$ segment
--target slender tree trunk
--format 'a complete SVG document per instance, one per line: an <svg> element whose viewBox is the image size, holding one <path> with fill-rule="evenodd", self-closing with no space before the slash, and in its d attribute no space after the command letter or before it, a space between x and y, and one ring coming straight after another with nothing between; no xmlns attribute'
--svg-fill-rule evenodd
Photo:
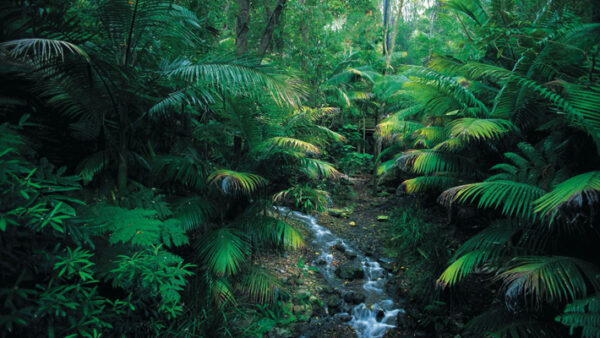
<svg viewBox="0 0 600 338"><path fill-rule="evenodd" d="M258 55L262 58L270 47L274 30L278 23L282 13L287 0L277 0L277 3L274 8L269 18L261 39L258 51Z"/></svg>
<svg viewBox="0 0 600 338"><path fill-rule="evenodd" d="M123 105L120 110L119 131L119 159L118 163L117 184L118 189L120 194L124 194L127 190L128 170L128 159L129 155L128 142L128 135L127 131L129 123L128 108L127 106Z"/></svg>
<svg viewBox="0 0 600 338"><path fill-rule="evenodd" d="M428 57L430 60L433 54L433 47L432 38L434 34L435 28L435 21L437 20L440 4L439 0L436 0L432 13L429 32L429 50Z"/></svg>
<svg viewBox="0 0 600 338"><path fill-rule="evenodd" d="M390 68L392 56L396 45L397 30L399 21L403 14L402 13L404 4L404 0L400 0L399 3L395 19L391 28L391 36L387 50L386 59L386 68L385 66L386 72Z"/></svg>
<svg viewBox="0 0 600 338"><path fill-rule="evenodd" d="M248 37L249 31L248 26L250 19L250 0L237 0L239 12L237 17L236 36L236 52L239 54L244 54L248 52Z"/></svg>
<svg viewBox="0 0 600 338"><path fill-rule="evenodd" d="M362 139L363 146L362 149L362 153L365 153L366 151L366 144L367 146L366 137L366 112L364 116L363 114L363 122Z"/></svg>

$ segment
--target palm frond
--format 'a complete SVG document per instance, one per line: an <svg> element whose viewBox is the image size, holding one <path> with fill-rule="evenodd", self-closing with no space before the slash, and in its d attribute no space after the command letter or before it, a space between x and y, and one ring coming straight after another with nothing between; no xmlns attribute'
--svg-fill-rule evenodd
<svg viewBox="0 0 600 338"><path fill-rule="evenodd" d="M503 305L498 305L480 314L468 322L465 328L466 333L473 336L490 338L507 337L515 338L544 337L554 337L558 338L562 337L563 332L558 325L553 325L542 319L535 316L535 314L528 314L517 316L512 313Z"/></svg>
<svg viewBox="0 0 600 338"><path fill-rule="evenodd" d="M416 174L428 175L438 172L457 172L469 169L467 165L468 159L462 156L456 154L443 152L427 149L418 149L416 150L410 150L405 152L398 158L397 162L404 168Z"/></svg>
<svg viewBox="0 0 600 338"><path fill-rule="evenodd" d="M309 158L301 158L300 160L301 168L309 177L315 179L319 177L332 178L338 178L342 176L342 173L337 170L333 165L325 161L317 159Z"/></svg>
<svg viewBox="0 0 600 338"><path fill-rule="evenodd" d="M535 206L534 211L545 216L552 214L552 218L553 218L557 209L562 205L577 200L581 204L584 196L588 196L593 201L598 200L598 195L600 191L600 171L594 171L575 176L555 186L553 190L535 200L534 204Z"/></svg>
<svg viewBox="0 0 600 338"><path fill-rule="evenodd" d="M207 181L210 183L214 183L221 182L220 187L221 191L227 194L236 193L240 193L248 195L267 185L267 180L256 174L222 169L214 171L208 176Z"/></svg>
<svg viewBox="0 0 600 338"><path fill-rule="evenodd" d="M197 242L196 247L200 256L209 269L217 276L230 275L236 274L240 271L250 252L248 244L240 232L229 228L221 228L210 232L201 240Z"/></svg>
<svg viewBox="0 0 600 338"><path fill-rule="evenodd" d="M308 142L303 141L295 138L287 137L274 137L264 141L265 144L275 145L280 147L287 148L295 150L299 150L310 153L319 154L321 153L318 147Z"/></svg>
<svg viewBox="0 0 600 338"><path fill-rule="evenodd" d="M454 285L485 264L489 272L494 270L502 258L511 253L511 249L506 245L511 239L520 229L513 226L510 222L504 221L499 221L486 228L465 242L462 246L458 248L454 255L452 264L446 268L446 269L438 279L438 283L445 287Z"/></svg>
<svg viewBox="0 0 600 338"><path fill-rule="evenodd" d="M487 208L491 207L495 209L502 207L501 211L504 215L511 216L520 216L524 218L535 217L532 207L535 200L543 195L546 191L530 184L504 180L473 183L452 188L442 193L439 200L444 204L450 204L454 202L467 203L473 203L478 200L477 206L480 208Z"/></svg>
<svg viewBox="0 0 600 338"><path fill-rule="evenodd" d="M519 295L530 299L537 304L543 302L572 301L580 297L585 297L591 292L600 290L600 284L596 277L599 271L597 267L585 261L571 257L557 256L529 256L514 259L510 267L498 275L498 279L503 280L507 297L513 298Z"/></svg>
<svg viewBox="0 0 600 338"><path fill-rule="evenodd" d="M479 140L493 140L498 139L510 131L516 129L510 121L501 119L488 119L466 118L461 118L450 123L450 132L451 136L461 138L467 141L474 139Z"/></svg>
<svg viewBox="0 0 600 338"><path fill-rule="evenodd" d="M302 99L304 89L297 80L283 75L270 66L258 64L257 60L249 58L234 58L230 56L226 56L218 58L207 59L197 63L186 59L175 60L172 64L166 66L164 72L167 76L181 79L189 83L210 86L239 95L247 95L257 97L264 94L272 96L276 102L293 106L297 106Z"/></svg>
<svg viewBox="0 0 600 338"><path fill-rule="evenodd" d="M190 198L187 198L177 201L174 211L175 217L180 220L185 231L189 231L197 229L211 219L215 214L215 207L211 201L203 197L194 197Z"/></svg>
<svg viewBox="0 0 600 338"><path fill-rule="evenodd" d="M89 61L90 59L87 53L78 46L66 41L38 38L28 38L24 39L14 40L0 43L0 55L4 54L6 56L16 59L29 59L38 62L44 63L56 58L63 60L66 54L70 53L82 56L85 60Z"/></svg>
<svg viewBox="0 0 600 338"><path fill-rule="evenodd" d="M269 303L273 301L276 288L281 287L281 284L277 278L271 274L265 269L259 267L253 266L249 270L242 278L242 290L248 294L252 300L262 303Z"/></svg>
<svg viewBox="0 0 600 338"><path fill-rule="evenodd" d="M405 188L407 193L414 193L426 191L431 190L443 190L457 185L461 180L460 178L453 176L448 175L447 177L444 173L437 173L436 176L423 176L417 177L403 181L402 184Z"/></svg>

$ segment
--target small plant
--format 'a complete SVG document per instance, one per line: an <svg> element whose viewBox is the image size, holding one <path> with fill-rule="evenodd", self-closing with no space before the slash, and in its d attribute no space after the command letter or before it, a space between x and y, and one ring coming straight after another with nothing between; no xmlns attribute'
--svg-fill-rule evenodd
<svg viewBox="0 0 600 338"><path fill-rule="evenodd" d="M292 203L294 207L305 213L311 213L317 211L325 211L329 202L329 195L326 191L313 188L306 184L303 186L295 186L289 189L284 190L276 194L273 199L276 202L285 202Z"/></svg>

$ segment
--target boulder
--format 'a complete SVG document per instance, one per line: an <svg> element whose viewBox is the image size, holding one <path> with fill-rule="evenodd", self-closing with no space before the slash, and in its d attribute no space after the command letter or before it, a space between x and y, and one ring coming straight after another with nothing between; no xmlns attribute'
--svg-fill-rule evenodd
<svg viewBox="0 0 600 338"><path fill-rule="evenodd" d="M347 293L344 296L344 301L351 304L359 304L365 301L366 297L364 293L351 291Z"/></svg>
<svg viewBox="0 0 600 338"><path fill-rule="evenodd" d="M329 309L329 313L333 313L340 309L342 305L342 301L339 296L335 295L330 295L325 299L325 303Z"/></svg>
<svg viewBox="0 0 600 338"><path fill-rule="evenodd" d="M364 272L362 268L363 267L359 267L354 264L350 263L346 263L341 265L337 268L335 272L336 276L342 279L351 280L357 279L364 278Z"/></svg>
<svg viewBox="0 0 600 338"><path fill-rule="evenodd" d="M339 251L339 252L344 253L346 250L344 246L340 243L337 243L331 247L331 249Z"/></svg>
<svg viewBox="0 0 600 338"><path fill-rule="evenodd" d="M323 259L321 258L317 260L314 263L315 265L320 266L326 265L327 262Z"/></svg>
<svg viewBox="0 0 600 338"><path fill-rule="evenodd" d="M352 316L351 315L346 313L342 313L335 316L342 322L348 322L352 320Z"/></svg>
<svg viewBox="0 0 600 338"><path fill-rule="evenodd" d="M345 251L344 254L347 259L351 260L357 257L357 254L355 252L351 251Z"/></svg>
<svg viewBox="0 0 600 338"><path fill-rule="evenodd" d="M326 285L322 287L321 291L326 294L334 294L335 292L335 290L329 286L327 285Z"/></svg>
<svg viewBox="0 0 600 338"><path fill-rule="evenodd" d="M344 218L348 217L348 213L347 210L343 209L330 209L327 211L330 216L331 216L339 218Z"/></svg>

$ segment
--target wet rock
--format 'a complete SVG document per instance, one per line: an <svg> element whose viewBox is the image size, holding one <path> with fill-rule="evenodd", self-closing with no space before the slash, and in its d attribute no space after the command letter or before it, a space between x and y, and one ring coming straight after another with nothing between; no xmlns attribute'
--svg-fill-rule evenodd
<svg viewBox="0 0 600 338"><path fill-rule="evenodd" d="M390 272L394 272L395 266L395 264L393 263L384 262L380 262L380 266L386 270Z"/></svg>
<svg viewBox="0 0 600 338"><path fill-rule="evenodd" d="M346 249L341 243L337 243L331 247L331 249L336 250L342 253L345 253Z"/></svg>
<svg viewBox="0 0 600 338"><path fill-rule="evenodd" d="M355 252L349 251L345 251L344 254L347 259L351 260L357 257L357 254Z"/></svg>
<svg viewBox="0 0 600 338"><path fill-rule="evenodd" d="M364 278L364 272L361 267L357 267L356 265L349 263L348 263L340 265L335 272L337 277L341 278L342 279L351 280Z"/></svg>
<svg viewBox="0 0 600 338"><path fill-rule="evenodd" d="M334 313L340 309L342 305L342 301L339 296L333 295L327 297L325 303L329 309L329 313Z"/></svg>
<svg viewBox="0 0 600 338"><path fill-rule="evenodd" d="M317 260L313 263L316 265L321 266L326 265L327 262L323 259L321 258Z"/></svg>
<svg viewBox="0 0 600 338"><path fill-rule="evenodd" d="M326 285L322 287L321 291L326 294L334 294L335 292L335 290L329 286L327 285Z"/></svg>
<svg viewBox="0 0 600 338"><path fill-rule="evenodd" d="M385 316L385 312L383 310L379 310L376 315L376 320L379 322L383 321L382 320Z"/></svg>
<svg viewBox="0 0 600 338"><path fill-rule="evenodd" d="M342 314L336 315L336 316L340 321L344 322L348 322L352 320L352 316L349 314L344 313Z"/></svg>
<svg viewBox="0 0 600 338"><path fill-rule="evenodd" d="M344 209L330 209L326 212L328 212L328 214L334 217L341 218L345 218L349 216L348 210Z"/></svg>
<svg viewBox="0 0 600 338"><path fill-rule="evenodd" d="M364 293L352 291L347 293L344 296L344 301L348 303L355 304L359 304L365 301L366 297Z"/></svg>
<svg viewBox="0 0 600 338"><path fill-rule="evenodd" d="M378 215L377 217L377 221L380 222L384 222L389 220L389 216L385 215Z"/></svg>
<svg viewBox="0 0 600 338"><path fill-rule="evenodd" d="M364 251L365 255L369 257L374 255L374 251L373 247L366 247Z"/></svg>

